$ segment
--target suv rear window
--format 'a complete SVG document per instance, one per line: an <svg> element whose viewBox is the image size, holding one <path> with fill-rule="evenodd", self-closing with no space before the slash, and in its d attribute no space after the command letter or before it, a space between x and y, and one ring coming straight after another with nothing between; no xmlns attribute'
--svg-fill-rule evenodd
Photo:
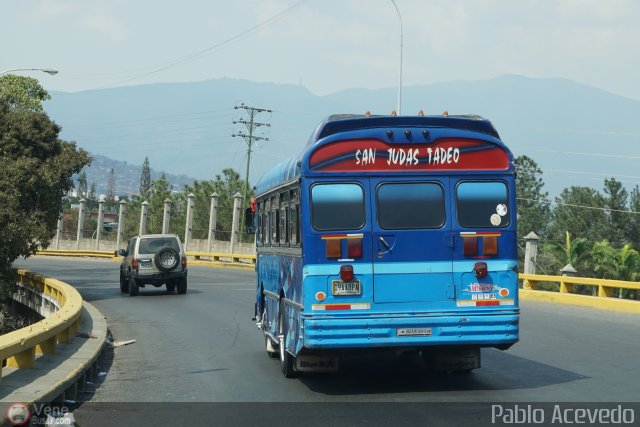
<svg viewBox="0 0 640 427"><path fill-rule="evenodd" d="M176 238L168 237L161 238L142 238L139 243L138 252L140 254L153 254L157 252L157 250L163 247L170 247L174 249L179 252L180 248L179 244Z"/></svg>
<svg viewBox="0 0 640 427"><path fill-rule="evenodd" d="M510 215L506 208L509 206L507 187L503 182L460 182L456 189L456 199L458 218L459 224L464 227L507 227L510 223Z"/></svg>

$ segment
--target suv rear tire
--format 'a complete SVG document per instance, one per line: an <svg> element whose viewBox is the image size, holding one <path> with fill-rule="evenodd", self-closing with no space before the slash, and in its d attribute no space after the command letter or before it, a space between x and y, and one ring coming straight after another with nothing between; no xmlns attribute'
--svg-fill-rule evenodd
<svg viewBox="0 0 640 427"><path fill-rule="evenodd" d="M185 294L187 290L187 278L185 277L177 280L177 293L180 294Z"/></svg>
<svg viewBox="0 0 640 427"><path fill-rule="evenodd" d="M129 282L129 295L131 296L135 296L139 295L139 286L135 279L132 277L130 277Z"/></svg>
<svg viewBox="0 0 640 427"><path fill-rule="evenodd" d="M171 280L166 283L167 293L171 294L175 292L176 288L176 282L178 281L172 280Z"/></svg>
<svg viewBox="0 0 640 427"><path fill-rule="evenodd" d="M129 286L128 282L122 272L120 274L120 289L122 293L128 293L129 291Z"/></svg>

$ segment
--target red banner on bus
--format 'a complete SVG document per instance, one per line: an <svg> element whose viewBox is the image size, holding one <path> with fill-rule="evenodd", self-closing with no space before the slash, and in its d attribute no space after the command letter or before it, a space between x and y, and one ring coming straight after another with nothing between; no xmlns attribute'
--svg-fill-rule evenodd
<svg viewBox="0 0 640 427"><path fill-rule="evenodd" d="M377 139L358 139L337 141L320 146L311 154L309 162L310 169L315 172L400 171L474 170L507 170L509 166L509 157L507 152L499 146L486 141L470 139L446 138L427 144L388 143Z"/></svg>

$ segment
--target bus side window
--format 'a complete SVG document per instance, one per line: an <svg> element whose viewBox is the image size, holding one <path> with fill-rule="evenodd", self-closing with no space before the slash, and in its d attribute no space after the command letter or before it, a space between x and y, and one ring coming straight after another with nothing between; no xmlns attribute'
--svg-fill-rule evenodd
<svg viewBox="0 0 640 427"><path fill-rule="evenodd" d="M270 245L270 203L269 199L264 201L263 222L263 234L262 232L263 240L264 245Z"/></svg>
<svg viewBox="0 0 640 427"><path fill-rule="evenodd" d="M271 241L272 245L278 245L279 241L279 209L279 196L275 196L271 198L271 225L270 223L271 231Z"/></svg>
<svg viewBox="0 0 640 427"><path fill-rule="evenodd" d="M290 203L288 211L289 237L290 241L292 245L300 245L300 208L298 194L299 189L292 189L290 192Z"/></svg>
<svg viewBox="0 0 640 427"><path fill-rule="evenodd" d="M285 192L280 194L280 204L279 235L279 240L281 245L288 245L289 241L288 240L287 214L287 210L289 203L289 192Z"/></svg>
<svg viewBox="0 0 640 427"><path fill-rule="evenodd" d="M257 246L261 246L262 242L262 232L261 225L262 221L261 208L262 208L261 203L257 202L256 203L255 221L256 229L255 241Z"/></svg>

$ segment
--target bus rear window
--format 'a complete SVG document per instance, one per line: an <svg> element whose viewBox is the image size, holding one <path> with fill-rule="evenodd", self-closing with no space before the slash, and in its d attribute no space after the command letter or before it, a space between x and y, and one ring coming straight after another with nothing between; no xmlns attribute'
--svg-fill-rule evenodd
<svg viewBox="0 0 640 427"><path fill-rule="evenodd" d="M441 227L445 221L445 209L443 188L439 185L434 183L386 183L379 186L377 192L378 224L385 229L424 229Z"/></svg>
<svg viewBox="0 0 640 427"><path fill-rule="evenodd" d="M316 184L311 189L311 217L313 228L320 231L339 230L348 230L359 229L365 225L365 218L364 192L361 186L357 184L339 183L341 184Z"/></svg>
<svg viewBox="0 0 640 427"><path fill-rule="evenodd" d="M459 224L464 227L504 227L509 225L510 219L507 207L509 206L507 189L505 184L501 182L461 182L456 189L456 197L458 220Z"/></svg>

